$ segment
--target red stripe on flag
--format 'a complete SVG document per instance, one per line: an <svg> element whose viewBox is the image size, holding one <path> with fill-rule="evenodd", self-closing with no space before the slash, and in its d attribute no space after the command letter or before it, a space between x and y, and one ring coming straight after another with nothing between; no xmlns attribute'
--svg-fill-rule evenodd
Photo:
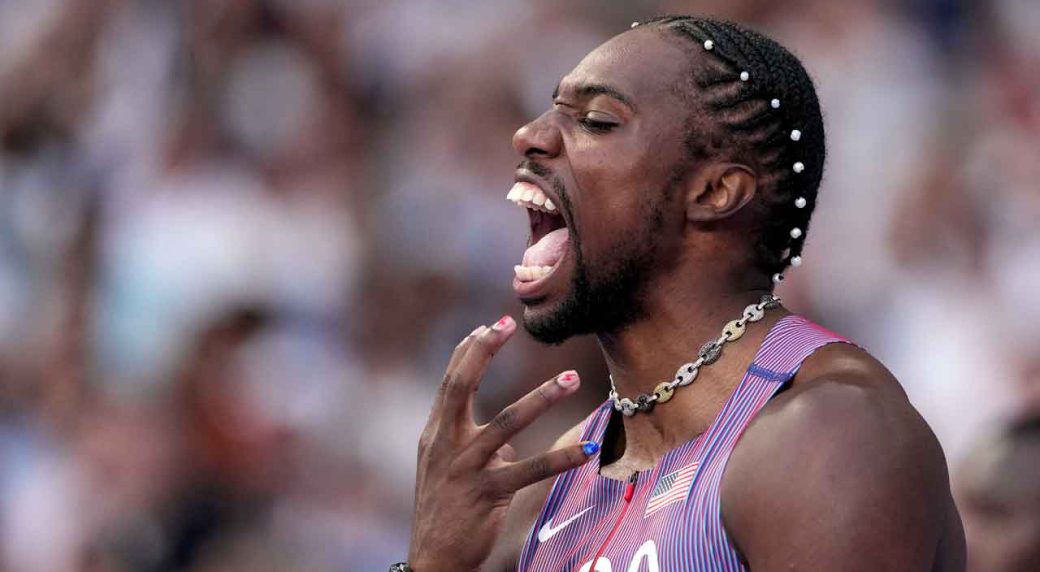
<svg viewBox="0 0 1040 572"><path fill-rule="evenodd" d="M697 463L693 463L663 478L667 478L673 475L675 480L669 485L667 489L661 492L649 499L644 515L644 519L664 507L676 502L684 500L687 496L698 466Z"/></svg>

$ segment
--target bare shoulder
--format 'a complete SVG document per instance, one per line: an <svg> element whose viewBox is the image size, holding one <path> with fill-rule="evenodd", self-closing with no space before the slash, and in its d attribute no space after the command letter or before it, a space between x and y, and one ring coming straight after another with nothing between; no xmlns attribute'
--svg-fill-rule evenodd
<svg viewBox="0 0 1040 572"><path fill-rule="evenodd" d="M956 510L952 505L946 461L934 434L911 404L895 377L879 362L863 350L848 344L831 344L807 359L790 388L770 401L748 427L734 451L725 472L722 488L723 515L728 532L754 569L843 569L928 570L935 562Z"/></svg>
<svg viewBox="0 0 1040 572"><path fill-rule="evenodd" d="M501 533L483 569L492 572L516 569L527 534L536 519L555 480L550 478L526 487L517 492L509 506ZM558 438L552 448L555 449L579 443L583 421L570 429Z"/></svg>
<svg viewBox="0 0 1040 572"><path fill-rule="evenodd" d="M835 343L821 348L806 360L788 389L771 400L753 420L734 455L735 460L744 448L760 454L774 451L781 457L800 452L817 454L831 448L841 449L852 441L867 440L868 450L857 450L860 455L876 449L887 456L904 453L923 454L928 461L937 462L945 469L945 463L941 449L931 430L909 401L903 388L887 368L867 352L850 344Z"/></svg>

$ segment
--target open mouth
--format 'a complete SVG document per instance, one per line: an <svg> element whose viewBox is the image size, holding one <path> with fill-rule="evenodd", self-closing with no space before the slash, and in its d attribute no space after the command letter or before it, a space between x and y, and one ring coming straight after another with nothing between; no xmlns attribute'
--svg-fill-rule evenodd
<svg viewBox="0 0 1040 572"><path fill-rule="evenodd" d="M565 219L552 199L539 187L531 182L519 181L511 188L506 198L527 210L530 224L530 239L521 263L514 267L515 274L514 287L519 293L530 293L534 287L546 280L563 261L568 247L569 233Z"/></svg>

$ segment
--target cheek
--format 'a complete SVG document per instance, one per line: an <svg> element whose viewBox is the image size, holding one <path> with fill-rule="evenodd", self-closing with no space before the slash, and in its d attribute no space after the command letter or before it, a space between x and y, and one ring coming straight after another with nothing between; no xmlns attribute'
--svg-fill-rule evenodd
<svg viewBox="0 0 1040 572"><path fill-rule="evenodd" d="M601 220L608 219L623 224L631 215L653 183L648 179L643 157L614 147L599 146L571 156L570 166L573 177L571 188L576 203L576 219L579 215L587 225L598 225Z"/></svg>
<svg viewBox="0 0 1040 572"><path fill-rule="evenodd" d="M650 137L638 130L607 138L589 136L577 137L567 142L567 159L571 180L566 182L575 208L572 213L583 250L597 251L637 237L642 233L647 222L649 203L662 201L680 158L681 145L675 143L674 134L658 129L658 137Z"/></svg>
<svg viewBox="0 0 1040 572"><path fill-rule="evenodd" d="M652 260L669 250L669 242L662 231L658 220L649 204L644 204L640 201L621 203L617 201L606 201L583 211L584 219L579 238L573 245L579 249L586 266L601 268L613 266L617 263Z"/></svg>
<svg viewBox="0 0 1040 572"><path fill-rule="evenodd" d="M576 205L572 213L577 231L578 243L586 256L596 258L603 254L609 255L619 241L630 239L640 230L642 223L642 209L640 203L640 191L633 182L624 178L624 173L615 173L608 169L598 172L586 172L584 176L576 181L580 190L580 203Z"/></svg>

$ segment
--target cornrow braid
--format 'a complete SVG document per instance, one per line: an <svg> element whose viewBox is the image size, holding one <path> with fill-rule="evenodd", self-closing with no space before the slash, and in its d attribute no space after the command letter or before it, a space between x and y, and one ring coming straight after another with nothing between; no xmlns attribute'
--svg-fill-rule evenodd
<svg viewBox="0 0 1040 572"><path fill-rule="evenodd" d="M691 156L701 159L726 153L748 160L757 166L763 200L759 206L763 211L764 223L755 247L758 266L776 282L782 280L784 270L790 265L798 266L823 173L825 146L822 114L812 80L797 58L776 42L758 33L731 22L685 16L663 16L639 23L633 23L633 27L653 26L694 44L709 57L695 67L692 78L702 105L708 116L707 135L701 130L691 129L685 142Z"/></svg>

